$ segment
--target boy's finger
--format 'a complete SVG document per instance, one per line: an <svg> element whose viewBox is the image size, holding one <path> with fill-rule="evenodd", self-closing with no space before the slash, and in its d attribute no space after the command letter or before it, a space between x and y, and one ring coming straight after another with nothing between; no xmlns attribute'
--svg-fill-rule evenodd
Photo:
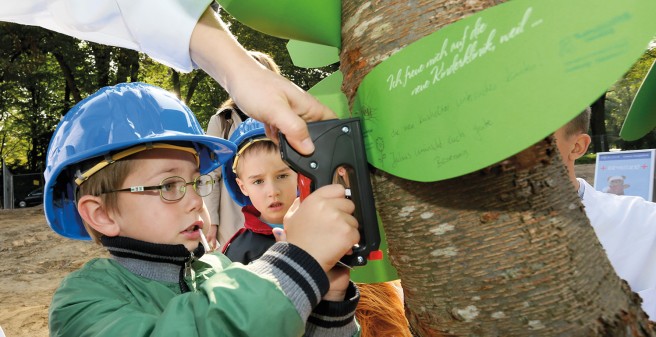
<svg viewBox="0 0 656 337"><path fill-rule="evenodd" d="M285 230L281 228L273 228L272 231L274 236L276 240L276 242L283 242L287 241L286 234Z"/></svg>
<svg viewBox="0 0 656 337"><path fill-rule="evenodd" d="M348 214L352 214L355 210L355 205L353 201L345 198L341 198L343 199L336 199L332 200L333 203L337 209Z"/></svg>
<svg viewBox="0 0 656 337"><path fill-rule="evenodd" d="M293 203L287 211L284 217L285 219L290 217L294 215L294 214L298 209L300 205L300 198L297 197L294 201Z"/></svg>
<svg viewBox="0 0 656 337"><path fill-rule="evenodd" d="M327 185L320 188L314 191L308 198L312 197L314 194L316 197L331 198L344 198L345 200L346 194L346 190L342 185L338 184L330 184L332 185Z"/></svg>

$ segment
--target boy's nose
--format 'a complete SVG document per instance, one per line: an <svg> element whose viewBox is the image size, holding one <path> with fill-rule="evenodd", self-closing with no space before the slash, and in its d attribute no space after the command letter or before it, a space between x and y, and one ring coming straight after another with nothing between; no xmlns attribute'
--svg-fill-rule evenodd
<svg viewBox="0 0 656 337"><path fill-rule="evenodd" d="M192 189L188 188L183 199L186 204L187 207L189 207L189 210L194 210L201 209L203 204L203 200L201 196Z"/></svg>
<svg viewBox="0 0 656 337"><path fill-rule="evenodd" d="M268 195L272 196L276 196L280 194L280 189L277 184L273 183L268 186Z"/></svg>

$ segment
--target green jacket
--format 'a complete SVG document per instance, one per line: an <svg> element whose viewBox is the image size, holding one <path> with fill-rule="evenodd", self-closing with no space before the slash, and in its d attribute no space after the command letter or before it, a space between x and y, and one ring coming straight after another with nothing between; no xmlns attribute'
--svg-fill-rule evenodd
<svg viewBox="0 0 656 337"><path fill-rule="evenodd" d="M257 262L250 265L233 264L223 255L208 254L198 260L187 258L173 262L152 258L152 250L133 249L135 243L141 245L141 241L123 238L129 242L108 247L114 259L93 259L80 269L67 276L54 294L50 309L49 323L51 336L298 336L305 334L315 336L350 336L359 333L353 315L359 296L355 288L350 289L345 302L318 302L328 289L327 278L322 279L316 261L299 248L285 243L278 243ZM171 254L160 255L165 259Z"/></svg>

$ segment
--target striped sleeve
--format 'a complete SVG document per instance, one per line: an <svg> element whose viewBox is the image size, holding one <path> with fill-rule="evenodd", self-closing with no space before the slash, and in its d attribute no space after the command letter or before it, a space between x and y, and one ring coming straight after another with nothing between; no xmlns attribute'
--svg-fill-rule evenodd
<svg viewBox="0 0 656 337"><path fill-rule="evenodd" d="M311 314L306 325L305 336L322 337L329 337L352 336L358 332L359 328L354 317L356 308L360 297L359 291L353 282L350 283L346 293L345 300L341 302L321 301Z"/></svg>
<svg viewBox="0 0 656 337"><path fill-rule="evenodd" d="M321 298L326 294L329 288L329 282L325 273L317 261L305 251L292 244L284 242L278 242L271 247L263 256L246 267L256 273L264 276L271 277L277 280L282 290L294 305L300 316L303 321L307 321L310 314L319 303Z"/></svg>

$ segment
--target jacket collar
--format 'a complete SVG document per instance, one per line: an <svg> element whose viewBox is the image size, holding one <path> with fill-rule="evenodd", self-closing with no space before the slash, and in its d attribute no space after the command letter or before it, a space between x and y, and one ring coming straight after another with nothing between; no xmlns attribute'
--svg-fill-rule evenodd
<svg viewBox="0 0 656 337"><path fill-rule="evenodd" d="M252 205L248 205L241 208L244 215L245 221L244 227L249 230L255 233L269 235L273 235L272 228L267 224L260 220L261 213Z"/></svg>
<svg viewBox="0 0 656 337"><path fill-rule="evenodd" d="M200 243L193 252L189 252L184 245L156 244L125 237L101 237L101 241L115 260L121 265L135 274L149 279L166 282L178 282L183 292L190 290L184 282L184 274L185 268L190 266L191 263L201 257L205 252L203 247Z"/></svg>

